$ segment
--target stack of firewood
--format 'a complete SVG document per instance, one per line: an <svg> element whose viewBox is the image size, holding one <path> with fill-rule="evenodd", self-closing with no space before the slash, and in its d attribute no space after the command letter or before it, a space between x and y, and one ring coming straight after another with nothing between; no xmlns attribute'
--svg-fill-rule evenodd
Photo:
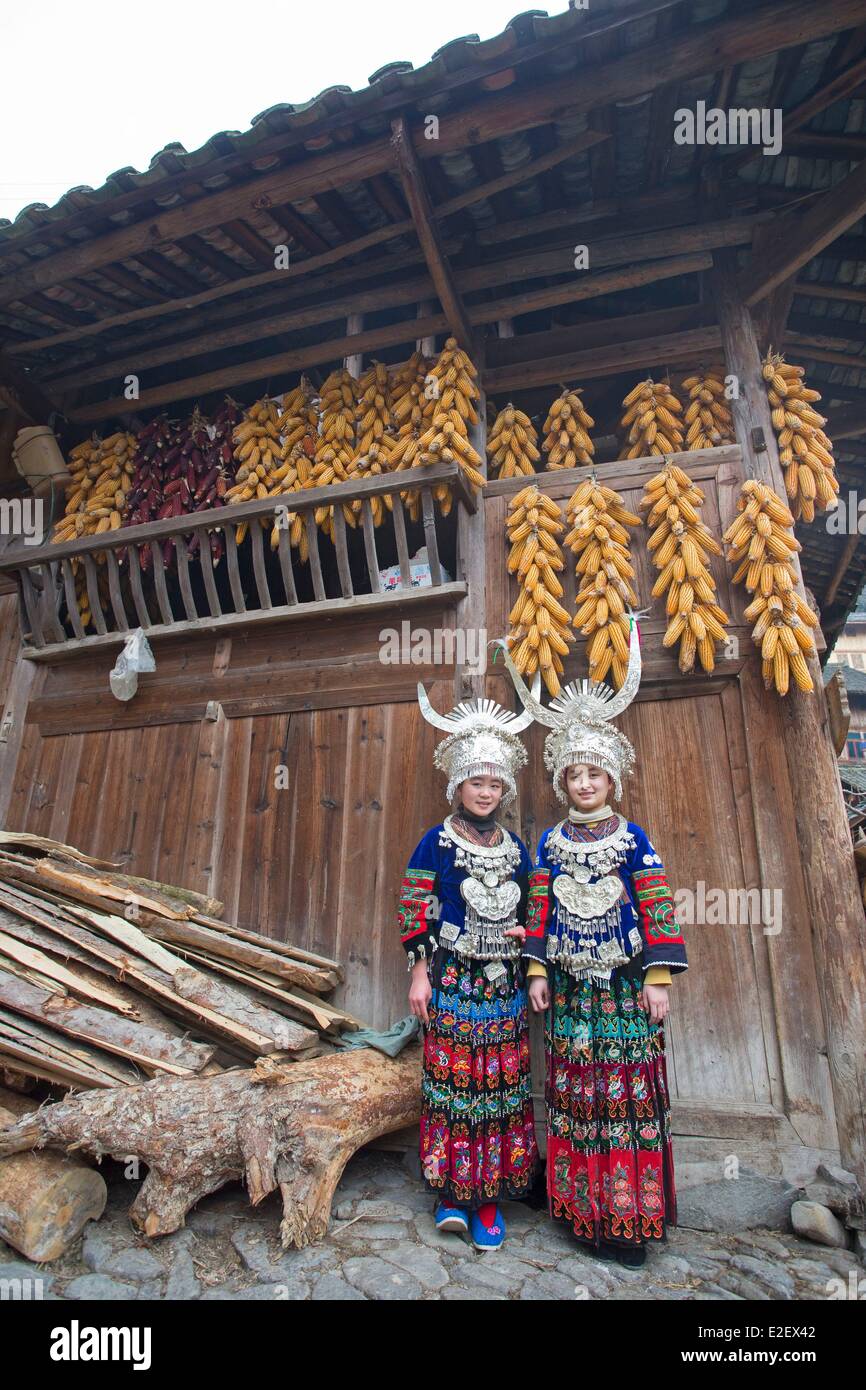
<svg viewBox="0 0 866 1390"><path fill-rule="evenodd" d="M337 962L219 921L222 904L191 891L127 875L64 844L28 835L0 831L0 1068L72 1089L131 1085L155 1076L211 1075L229 1066L276 1054L278 1060L306 1060L328 1050L328 1042L363 1025L322 998L339 985L344 973Z"/></svg>

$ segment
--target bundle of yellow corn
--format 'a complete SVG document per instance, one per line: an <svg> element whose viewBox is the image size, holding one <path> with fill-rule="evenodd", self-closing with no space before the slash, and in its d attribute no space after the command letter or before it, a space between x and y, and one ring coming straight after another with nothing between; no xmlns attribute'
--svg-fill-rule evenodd
<svg viewBox="0 0 866 1390"><path fill-rule="evenodd" d="M786 490L795 518L810 522L814 520L816 508L825 511L835 506L839 487L835 472L832 442L822 428L828 421L812 407L821 397L820 392L806 388L803 368L786 363L781 355L769 353L764 360L762 370L771 409L772 423L778 439L780 461L783 465Z"/></svg>
<svg viewBox="0 0 866 1390"><path fill-rule="evenodd" d="M682 381L682 389L689 394L689 402L685 408L684 421L687 428L685 439L686 448L693 450L710 448L735 443L735 438L732 414L725 395L724 367L715 366L699 370Z"/></svg>
<svg viewBox="0 0 866 1390"><path fill-rule="evenodd" d="M391 458L396 442L392 408L391 387L388 369L383 363L373 363L358 382L358 443L350 470L350 477L360 478L380 475L392 471ZM374 525L379 526L383 520L385 511L393 509L391 495L371 497L370 502ZM356 519L362 514L362 504L359 499L351 505Z"/></svg>
<svg viewBox="0 0 866 1390"><path fill-rule="evenodd" d="M811 629L817 625L817 617L795 590L796 573L791 556L802 548L792 533L793 515L770 486L750 479L744 482L737 505L739 515L725 533L724 540L731 547L727 558L737 565L733 582L744 581L748 591L757 595L745 611L746 620L755 622L751 637L761 649L763 678L767 688L774 684L780 695L787 695L791 673L800 690L812 691L814 687L805 659L806 655L816 655Z"/></svg>
<svg viewBox="0 0 866 1390"><path fill-rule="evenodd" d="M310 482L311 487L322 487L349 481L355 452L358 381L343 367L334 371L326 379L321 389L321 432L316 446L315 463ZM316 509L316 521L333 541L333 507L323 506ZM350 505L344 505L343 510L347 522L354 527L355 517Z"/></svg>
<svg viewBox="0 0 866 1390"><path fill-rule="evenodd" d="M623 428L628 430L627 438L619 455L620 459L630 459L654 455L661 456L683 450L684 437L683 425L679 417L682 413L682 405L667 382L656 382L650 377L636 385L623 400L624 412L621 422Z"/></svg>
<svg viewBox="0 0 866 1390"><path fill-rule="evenodd" d="M581 400L582 389L565 390L552 404L543 427L544 438L541 449L548 455L547 469L564 469L583 464L589 465L593 462L594 446L588 431L594 427L595 421L587 412Z"/></svg>
<svg viewBox="0 0 866 1390"><path fill-rule="evenodd" d="M392 375L392 411L396 429L396 438L389 456L391 471L403 471L415 467L419 461L420 438L436 404L431 389L436 385L431 379L429 396L426 385L430 364L423 354L416 350L406 362L395 369ZM417 489L409 489L399 494L413 521L417 521L419 514L419 493Z"/></svg>
<svg viewBox="0 0 866 1390"><path fill-rule="evenodd" d="M238 464L234 485L225 492L226 503L230 505L267 497L280 490L280 484L292 467L283 460L279 425L280 411L276 402L265 396L246 411L242 420L233 430L234 457ZM239 545L246 538L249 522L243 521L237 526L236 541ZM267 523L263 518L259 523L264 527Z"/></svg>
<svg viewBox="0 0 866 1390"><path fill-rule="evenodd" d="M305 451L305 441L295 445L291 456L279 471L286 470L282 478L275 483L269 495L290 494L303 490L311 485L312 463ZM282 525L288 529L291 546L298 549L300 560L305 564L309 554L307 534L302 514L289 511L277 515L271 526L270 543L272 549L278 549L280 529Z"/></svg>
<svg viewBox="0 0 866 1390"><path fill-rule="evenodd" d="M640 518L626 509L619 493L588 478L579 484L567 505L566 514L571 528L564 540L576 556L576 573L578 577L577 610L572 622L588 640L587 645L590 679L603 682L610 671L614 687L619 688L625 679L629 652L629 624L626 608L637 606L637 596L631 584L634 574L629 551L629 534L626 527L640 525Z"/></svg>
<svg viewBox="0 0 866 1390"><path fill-rule="evenodd" d="M669 622L662 645L669 647L680 641L679 668L684 674L692 671L697 655L704 670L710 673L715 667L715 644L726 639L725 625L730 618L716 602L716 585L706 565L706 551L720 556L722 549L699 516L704 494L678 466L668 463L662 471L649 480L639 507L648 512L646 523L651 532L648 547L655 565L661 571L652 591L654 599L667 594L666 609Z"/></svg>
<svg viewBox="0 0 866 1390"><path fill-rule="evenodd" d="M470 484L484 487L483 462L469 441L468 426L478 424L478 417L474 403L481 395L476 384L477 369L451 336L428 374L424 397L430 405L424 409L424 428L419 437L415 463L429 466L437 461L454 462L460 467ZM433 496L439 502L443 514L448 514L451 506L451 488L446 484L438 484L433 490Z"/></svg>
<svg viewBox="0 0 866 1390"><path fill-rule="evenodd" d="M74 447L69 456L69 465L72 481L67 485L64 515L53 529L52 542L68 541L84 535L100 534L121 527L134 468L133 459L136 443L135 435L120 431L101 441L96 436Z"/></svg>
<svg viewBox="0 0 866 1390"><path fill-rule="evenodd" d="M425 384L430 367L428 360L420 351L415 351L406 362L394 368L391 374L391 399L393 418L399 438L403 438L407 431L407 427L413 427L420 430L426 407L432 410L433 400L425 397Z"/></svg>
<svg viewBox="0 0 866 1390"><path fill-rule="evenodd" d="M564 558L557 539L563 530L561 509L553 500L542 495L535 485L529 485L512 498L506 523L506 533L511 546L508 562L508 571L517 576L520 594L510 613L509 651L520 674L532 676L539 668L551 696L559 693L564 657L573 638L569 625L569 614L559 601L564 592L556 573L564 569Z"/></svg>
<svg viewBox="0 0 866 1390"><path fill-rule="evenodd" d="M299 460L301 451L308 460L314 456L318 434L318 409L314 390L308 379L302 376L299 385L291 391L283 395L281 412L277 424L281 439L281 457L284 462L293 459Z"/></svg>
<svg viewBox="0 0 866 1390"><path fill-rule="evenodd" d="M487 458L501 479L522 475L532 476L535 471L534 464L541 458L537 445L537 433L528 416L510 403L499 412L487 440Z"/></svg>

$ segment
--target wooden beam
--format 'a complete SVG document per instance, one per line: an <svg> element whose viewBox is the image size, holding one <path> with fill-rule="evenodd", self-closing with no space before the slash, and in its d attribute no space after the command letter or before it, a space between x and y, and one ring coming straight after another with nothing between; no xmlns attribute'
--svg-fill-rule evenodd
<svg viewBox="0 0 866 1390"><path fill-rule="evenodd" d="M839 440L866 436L866 407L857 405L850 405L842 409L834 409L829 425L831 431L834 444Z"/></svg>
<svg viewBox="0 0 866 1390"><path fill-rule="evenodd" d="M429 272L452 333L462 347L468 351L472 342L471 327L449 266L404 115L392 121L392 146L406 199Z"/></svg>
<svg viewBox="0 0 866 1390"><path fill-rule="evenodd" d="M129 355L134 349L116 349L124 364L134 361L136 373L141 376L146 369L253 342L298 329L341 321L350 303L355 314L416 304L431 288L426 276L355 293L350 297L308 306L268 318L222 328L192 339L181 339L161 347ZM510 296L467 307L465 317L472 326L561 304L582 301L710 268L712 255L706 251L588 274L576 274L571 281ZM54 391L75 390L122 375L118 357L87 369L47 377ZM534 277L533 261L525 271L509 261L499 277L500 284ZM473 290L478 274L473 270L456 272L457 284ZM347 327L347 335L362 330Z"/></svg>
<svg viewBox="0 0 866 1390"><path fill-rule="evenodd" d="M796 281L795 286L795 294L817 298L821 298L862 304L866 304L866 287L830 284L808 281Z"/></svg>
<svg viewBox="0 0 866 1390"><path fill-rule="evenodd" d="M702 360L709 353L718 354L721 347L721 335L718 328L711 326L676 333L576 351L549 359L517 363L484 372L484 387L490 395L541 385L565 383L618 374L632 370L645 371L657 364L680 363Z"/></svg>
<svg viewBox="0 0 866 1390"><path fill-rule="evenodd" d="M813 117L833 104L848 95L866 80L866 57L858 59L848 67L840 72L803 102L784 115L783 122L783 154L787 146L789 135L808 123ZM716 158L726 176L733 176L746 164L761 154L760 147L751 147L734 156L717 153ZM716 102L721 106L726 103Z"/></svg>
<svg viewBox="0 0 866 1390"><path fill-rule="evenodd" d="M408 318L400 322L357 334L351 333L290 352L217 369L142 392L137 404L140 410L209 393L225 386L236 388L246 383L328 363L351 352L367 353L440 333L450 326L444 313L421 320ZM587 299L639 284L694 272L708 267L707 253L597 274L555 287L469 306L465 314L470 325L487 323L552 303ZM126 402L117 398L80 406L67 413L71 420L97 421L115 417L124 410ZM415 281L404 295L411 304L424 289ZM519 263L511 268L514 278L527 278L527 268ZM463 272L467 280L477 279L487 268ZM395 292L385 287L384 293L392 304ZM67 388L77 383L64 379ZM546 375L542 380L557 380Z"/></svg>
<svg viewBox="0 0 866 1390"><path fill-rule="evenodd" d="M749 307L758 303L843 233L866 213L866 161L826 193L800 218L787 217L778 219L760 254L740 277L739 292Z"/></svg>
<svg viewBox="0 0 866 1390"><path fill-rule="evenodd" d="M418 158L431 158L543 125L567 114L591 110L595 106L647 94L668 83L673 70L681 81L845 30L862 20L862 0L826 0L819 6L808 0L778 0L731 19L691 27L673 39L666 37L606 64L587 64L578 74L512 89L441 116L438 140L426 140L422 123L412 129L411 140ZM154 250L178 237L218 226L226 219L250 217L269 203L290 201L357 182L390 169L393 157L387 139L376 139L348 149L344 146L234 185L42 259L8 274L0 292L0 305L11 303L32 291L54 285L99 266L127 260L142 250Z"/></svg>
<svg viewBox="0 0 866 1390"><path fill-rule="evenodd" d="M265 272L241 277L193 295L122 313L67 331L29 340L16 345L16 351L34 352L98 334L110 329L171 314L187 313L200 306L226 297L247 296L256 289L279 285L326 268L342 260L357 257L365 251L415 231L412 218L406 218L300 260L292 260L286 270ZM505 188L517 185L610 137L605 134L588 129L548 154L521 166L488 184L479 185L438 204L433 210L437 220L441 221ZM290 208L270 209L276 220L287 223ZM388 264L369 267L375 270L391 269ZM609 211L616 212L616 205L612 203ZM323 247L327 245L322 238L317 238ZM419 249L417 260L421 263L422 255ZM568 217L564 210L558 218ZM590 217L589 211L581 216Z"/></svg>

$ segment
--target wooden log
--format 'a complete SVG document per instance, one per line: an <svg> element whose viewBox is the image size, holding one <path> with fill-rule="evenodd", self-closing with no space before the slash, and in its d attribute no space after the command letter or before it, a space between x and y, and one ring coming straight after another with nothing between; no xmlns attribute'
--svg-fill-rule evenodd
<svg viewBox="0 0 866 1390"><path fill-rule="evenodd" d="M98 1220L104 1211L107 1199L107 1188L103 1177L91 1167L78 1160L49 1153L22 1153L0 1161L0 1237L26 1258L39 1263L56 1259L66 1252L90 1220ZM21 1114L31 1110L30 1102L8 1091L0 1092L0 1128L15 1125Z"/></svg>
<svg viewBox="0 0 866 1390"><path fill-rule="evenodd" d="M318 1034L246 998L234 989L203 971L189 966L183 966L173 975L174 990L185 1000L202 1005L263 1035L266 1040L261 1048L263 1054L277 1050L285 1052L297 1052L318 1045Z"/></svg>
<svg viewBox="0 0 866 1390"><path fill-rule="evenodd" d="M168 921L150 914L142 914L141 920L143 927L161 940L198 948L208 954L263 970L318 993L323 993L335 987L338 981L332 973L268 950L264 942L260 947L188 922Z"/></svg>
<svg viewBox="0 0 866 1390"><path fill-rule="evenodd" d="M150 1027L68 999L62 999L0 969L0 1002L15 1012L47 1024L59 1031L95 1044L152 1070L166 1070L178 1076L199 1070L213 1057L213 1049L191 1041L172 1038Z"/></svg>
<svg viewBox="0 0 866 1390"><path fill-rule="evenodd" d="M284 1207L280 1231L283 1246L301 1247L322 1239L327 1229L333 1195L349 1157L359 1148L384 1134L418 1121L420 1113L420 1049L413 1045L393 1060L369 1048L286 1066L264 1059L252 1070L230 1070L217 1076L184 1081L163 1078L135 1088L76 1096L26 1116L0 1135L0 1158L45 1147L55 1150L80 1149L93 1155L138 1156L149 1172L129 1212L132 1223L150 1237L167 1234L182 1227L187 1214L203 1196L243 1177L254 1206L279 1187Z"/></svg>

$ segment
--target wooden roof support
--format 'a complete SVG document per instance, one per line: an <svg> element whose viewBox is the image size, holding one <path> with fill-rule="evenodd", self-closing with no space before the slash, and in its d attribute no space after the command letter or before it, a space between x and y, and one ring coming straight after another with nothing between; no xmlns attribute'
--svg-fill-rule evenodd
<svg viewBox="0 0 866 1390"><path fill-rule="evenodd" d="M371 352L441 333L450 326L445 314L435 314L425 319L409 319L361 332L348 331L344 336L247 362L226 365L195 376L177 380L142 392L137 404L139 411L204 394L222 387L236 388L243 384L313 366L323 365L353 352ZM486 323L549 304L590 298L626 288L708 268L711 259L706 253L658 260L643 266L628 266L549 288L504 297L471 306L465 314L471 335L473 325ZM69 412L69 419L98 421L124 414L124 400L111 399L80 406ZM415 280L403 295L409 305L427 290L429 282ZM379 301L376 292L355 296L354 303L369 310ZM78 387L89 375L107 376L103 368L76 380L63 378L63 389ZM547 364L532 363L512 372L518 386L523 375ZM381 307L398 299L393 289L383 288ZM323 322L335 318L334 310L317 306ZM478 268L463 272L468 278L478 278ZM346 313L347 301L340 301L341 315ZM704 345L703 350L717 346L715 341ZM663 359L663 353L651 357L653 361ZM514 267L514 277L519 279L519 268ZM706 331L717 337L716 329ZM543 380L558 380L556 375Z"/></svg>
<svg viewBox="0 0 866 1390"><path fill-rule="evenodd" d="M425 140L423 125L411 130L411 141L419 160L540 126L565 114L586 111L603 104L648 94L665 85L674 71L681 82L733 64L795 46L848 29L862 20L863 0L776 0L728 20L689 27L683 34L662 39L607 63L582 69L578 81L573 73L557 80L504 91L441 116L438 140ZM8 273L0 290L0 306L17 300L29 292L60 283L74 275L135 256L139 250L155 250L176 237L211 228L272 203L290 201L362 180L392 168L393 155L387 140L377 139L347 148L343 146L225 188L49 256ZM110 203L99 209L106 216L114 209Z"/></svg>
<svg viewBox="0 0 866 1390"><path fill-rule="evenodd" d="M291 263L290 269L241 276L192 296L187 296L149 307L131 310L64 332L41 336L18 345L19 350L30 352L80 339L94 337L106 330L171 314L186 313L201 305L271 285L276 286L308 275L413 231L414 225L411 218L404 218L331 248L319 237L323 251ZM490 183L478 185L439 204L434 210L436 218L441 221L463 209L513 185L519 184L610 138L608 134L587 130L548 153L517 168ZM270 209L272 216L294 234L294 226L289 219L290 208ZM373 268L377 270L397 268L383 264ZM183 237L178 244L191 239Z"/></svg>
<svg viewBox="0 0 866 1390"><path fill-rule="evenodd" d="M834 409L830 423L834 443L840 440L866 436L866 407L852 404L842 409Z"/></svg>
<svg viewBox="0 0 866 1390"><path fill-rule="evenodd" d="M795 690L783 700L770 691L761 699L757 656L743 667L741 682L756 710L764 709L769 726L748 720L749 756L754 758L752 784L762 886L788 882L788 875L801 873L810 920L787 920L782 936L764 935L777 1011L786 1111L794 1128L805 1144L815 1116L817 1098L826 1088L822 1040L824 1035L843 1163L866 1182L866 1117L862 1101L866 1091L866 1071L861 1044L866 1028L866 965L863 910L833 744L829 735L821 671L817 659L808 660L816 691L807 695ZM728 370L739 378L739 398L730 401L738 440L744 450L747 471L785 497L784 484L751 315L742 298L730 250L716 254L713 285ZM784 749L789 779L767 764L767 748ZM808 994L817 986L823 1018L814 1016ZM755 448L754 430L763 433L762 447Z"/></svg>
<svg viewBox="0 0 866 1390"><path fill-rule="evenodd" d="M452 333L465 350L470 350L472 343L472 329L445 255L441 237L408 129L405 117L401 115L392 122L392 144L405 196L429 272Z"/></svg>
<svg viewBox="0 0 866 1390"><path fill-rule="evenodd" d="M866 213L866 161L814 203L808 212L798 219L791 217L776 219L759 256L753 256L752 263L740 277L739 291L744 301L751 307L762 300L855 223Z"/></svg>
<svg viewBox="0 0 866 1390"><path fill-rule="evenodd" d="M28 417L32 423L47 424L51 415L59 413L57 405L43 392L39 385L0 349L0 387L9 400L15 404L15 408Z"/></svg>

